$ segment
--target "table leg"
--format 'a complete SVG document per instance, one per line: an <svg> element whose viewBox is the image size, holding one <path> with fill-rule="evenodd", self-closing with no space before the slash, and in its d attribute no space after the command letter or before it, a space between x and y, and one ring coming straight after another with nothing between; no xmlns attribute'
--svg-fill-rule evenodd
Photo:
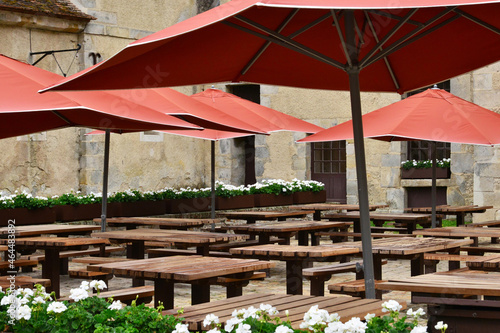
<svg viewBox="0 0 500 333"><path fill-rule="evenodd" d="M154 288L155 292L154 297L154 305L156 308L159 304L159 302L162 302L165 309L174 309L174 285L173 281L165 279L154 279Z"/></svg>
<svg viewBox="0 0 500 333"><path fill-rule="evenodd" d="M302 285L303 277L302 273L302 269L305 268L305 262L299 259L297 260L286 260L286 276L287 294L299 295L303 295Z"/></svg>
<svg viewBox="0 0 500 333"><path fill-rule="evenodd" d="M207 281L205 284L203 281L198 281L197 283L193 283L191 286L191 301L192 305L203 303L210 302L210 286Z"/></svg>
<svg viewBox="0 0 500 333"><path fill-rule="evenodd" d="M51 290L55 292L55 295L58 299L60 296L60 277L59 272L60 266L59 249L45 249L45 259L42 265L42 278L50 279L51 283Z"/></svg>
<svg viewBox="0 0 500 333"><path fill-rule="evenodd" d="M311 246L315 246L320 245L320 239L321 237L316 235L315 232L316 231L312 231L311 233L310 231L311 242Z"/></svg>
<svg viewBox="0 0 500 333"><path fill-rule="evenodd" d="M299 230L297 234L298 241L298 245L303 246L308 246L308 233L307 231Z"/></svg>
<svg viewBox="0 0 500 333"><path fill-rule="evenodd" d="M467 213L463 212L459 212L461 213L457 213L456 222L457 226L462 226L466 223L464 223L465 218L465 214Z"/></svg>
<svg viewBox="0 0 500 333"><path fill-rule="evenodd" d="M411 260L411 276L415 276L424 274L425 273L424 268L424 255L422 252L421 254L417 254L416 257Z"/></svg>
<svg viewBox="0 0 500 333"><path fill-rule="evenodd" d="M204 256L208 256L209 254L209 248L208 244L204 245L198 246L196 248L196 254Z"/></svg>
<svg viewBox="0 0 500 333"><path fill-rule="evenodd" d="M128 258L137 259L144 259L145 248L144 241L132 241L127 247L127 254ZM132 278L132 286L136 287L139 286L144 286L145 284L144 279L136 278Z"/></svg>
<svg viewBox="0 0 500 333"><path fill-rule="evenodd" d="M269 244L270 242L270 238L269 234L264 233L260 233L258 236L259 244Z"/></svg>
<svg viewBox="0 0 500 333"><path fill-rule="evenodd" d="M317 221L321 221L321 210L315 210L313 214L313 219Z"/></svg>

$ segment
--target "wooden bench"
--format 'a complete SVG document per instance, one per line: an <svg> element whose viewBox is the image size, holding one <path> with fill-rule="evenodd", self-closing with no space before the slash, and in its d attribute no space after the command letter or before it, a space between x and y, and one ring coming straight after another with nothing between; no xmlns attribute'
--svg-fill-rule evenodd
<svg viewBox="0 0 500 333"><path fill-rule="evenodd" d="M17 271L18 268L21 267L23 268L30 267L30 268L35 267L38 265L38 261L36 260L22 259L18 259L14 261L14 268L11 267L11 262L9 261L0 261L0 275L6 275L8 270L9 271Z"/></svg>
<svg viewBox="0 0 500 333"><path fill-rule="evenodd" d="M83 268L84 269L71 270L67 271L70 278L88 279L91 280L103 280L106 284L107 285L109 281L109 280L113 278L113 274L100 272L88 271L87 269Z"/></svg>
<svg viewBox="0 0 500 333"><path fill-rule="evenodd" d="M51 286L50 279L45 279L35 278L28 276L17 276L11 281L9 276L0 276L0 286L4 290L11 287L12 284L14 284L16 288L33 288L35 284L39 284L47 288Z"/></svg>
<svg viewBox="0 0 500 333"><path fill-rule="evenodd" d="M317 236L329 236L333 243L348 241L349 237L357 238L361 238L362 233L348 232L318 232L314 234ZM386 238L409 237L416 237L416 235L410 234L383 233L371 233L371 238Z"/></svg>
<svg viewBox="0 0 500 333"><path fill-rule="evenodd" d="M147 249L146 252L148 254L148 258L152 258L169 256L182 255L197 255L196 250L182 249L159 248L152 249ZM232 256L229 252L215 251L209 251L209 256L218 257L230 257Z"/></svg>
<svg viewBox="0 0 500 333"><path fill-rule="evenodd" d="M476 222L464 225L467 227L495 227L500 226L500 220L489 220L491 221ZM498 237L491 237L491 243L493 244L497 244L500 242L499 241Z"/></svg>
<svg viewBox="0 0 500 333"><path fill-rule="evenodd" d="M72 262L76 263L89 264L87 265L98 264L102 264L107 263L125 261L136 260L138 259L133 259L122 257L98 257L91 256L87 257L81 257L72 259Z"/></svg>
<svg viewBox="0 0 500 333"><path fill-rule="evenodd" d="M210 250L215 251L229 252L229 250L233 248L250 246L259 245L259 241L254 239L255 240L250 240L239 242L234 242L219 244L210 245L209 248ZM274 237L270 237L270 243L286 244L286 239Z"/></svg>
<svg viewBox="0 0 500 333"><path fill-rule="evenodd" d="M500 247L485 247L477 246L479 247L474 246L471 246L467 247L460 247L460 251L462 251L466 252L470 255L483 255L486 253L500 253Z"/></svg>
<svg viewBox="0 0 500 333"><path fill-rule="evenodd" d="M303 269L302 272L304 277L310 280L310 295L319 296L324 296L325 282L329 280L332 276L336 274L352 272L352 273L356 273L356 279L363 279L362 265L363 261L351 261L342 263L325 266L321 266ZM387 264L387 260L382 260L382 265Z"/></svg>
<svg viewBox="0 0 500 333"><path fill-rule="evenodd" d="M365 283L364 279L358 279L351 281L341 282L328 285L328 288L331 294L337 294L339 293L349 295L355 297L360 297L365 298ZM379 283L387 281L381 280L375 280L375 287Z"/></svg>
<svg viewBox="0 0 500 333"><path fill-rule="evenodd" d="M441 261L448 261L449 263L448 269L451 270L460 269L460 262L465 262L474 259L478 258L482 258L484 256L476 256L455 254L439 253L425 253L424 256L425 273L433 273L437 271L437 264Z"/></svg>
<svg viewBox="0 0 500 333"><path fill-rule="evenodd" d="M240 278L230 277L217 277L216 281L212 284L216 285L220 285L226 287L226 297L229 298L240 296L242 296L242 288L248 285L251 280L262 280L267 277L267 273L262 271L255 271L250 274Z"/></svg>
<svg viewBox="0 0 500 333"><path fill-rule="evenodd" d="M372 233L378 233L387 231L392 232L407 233L407 228L403 227L394 227L396 226L390 227L392 226L386 227L382 227L373 226L371 229Z"/></svg>
<svg viewBox="0 0 500 333"><path fill-rule="evenodd" d="M99 293L98 297L107 299L111 298L114 300L119 300L123 303L131 305L132 301L137 300L136 304L148 303L152 301L152 297L154 296L154 286L140 286L138 287L134 287L102 292ZM64 300L71 301L68 297L59 299Z"/></svg>

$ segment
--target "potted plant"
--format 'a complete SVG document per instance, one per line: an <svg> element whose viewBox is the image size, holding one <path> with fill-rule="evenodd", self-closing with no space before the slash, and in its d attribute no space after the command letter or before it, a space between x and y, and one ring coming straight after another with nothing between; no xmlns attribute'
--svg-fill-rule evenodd
<svg viewBox="0 0 500 333"><path fill-rule="evenodd" d="M427 179L432 178L432 160L408 160L402 162L401 179ZM436 160L436 179L445 179L450 178L450 159Z"/></svg>
<svg viewBox="0 0 500 333"><path fill-rule="evenodd" d="M216 181L216 209L221 210L239 209L246 208L251 208L255 206L254 194L249 194L248 188L243 185L238 186L228 185L218 181Z"/></svg>

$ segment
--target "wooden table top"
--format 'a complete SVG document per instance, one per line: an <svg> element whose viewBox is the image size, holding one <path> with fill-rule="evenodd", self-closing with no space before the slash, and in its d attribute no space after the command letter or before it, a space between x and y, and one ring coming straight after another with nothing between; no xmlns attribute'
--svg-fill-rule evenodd
<svg viewBox="0 0 500 333"><path fill-rule="evenodd" d="M500 254L490 254L492 255L478 256L470 256L471 258L470 260L466 261L466 265L471 269L476 270L485 270L500 271Z"/></svg>
<svg viewBox="0 0 500 333"><path fill-rule="evenodd" d="M359 253L360 249L356 247L335 247L328 245L309 246L287 245L263 244L264 245L249 246L229 249L231 254L245 256L266 257L270 259L291 259L322 258L342 255Z"/></svg>
<svg viewBox="0 0 500 333"><path fill-rule="evenodd" d="M50 237L43 236L37 237L16 238L16 246L31 246L39 248L66 247L78 246L91 245L96 245L107 244L106 240L88 237L85 238L81 237ZM0 244L7 244L10 239L0 239Z"/></svg>
<svg viewBox="0 0 500 333"><path fill-rule="evenodd" d="M459 226L455 227L446 227L438 228L420 229L413 231L413 234L420 235L442 237L500 237L500 229L494 228L474 228Z"/></svg>
<svg viewBox="0 0 500 333"><path fill-rule="evenodd" d="M122 226L131 225L156 225L166 227L199 227L208 224L220 222L220 219L209 219L179 218L163 218L141 217L121 217L117 218L107 218L106 220L107 224L111 226L116 225L114 226L124 225ZM101 219L99 218L92 220L96 223L100 223Z"/></svg>
<svg viewBox="0 0 500 333"><path fill-rule="evenodd" d="M139 228L141 229L111 231L98 233L93 233L91 237L106 238L112 240L116 240L129 241L133 240L142 241L162 241L170 243L187 244L201 244L214 243L245 240L249 238L250 235L207 232L189 231L177 230L157 229Z"/></svg>
<svg viewBox="0 0 500 333"><path fill-rule="evenodd" d="M80 225L48 224L40 224L38 225L30 225L16 226L14 235L18 237L35 236L45 234L58 234L77 233L86 232L90 233L95 230L100 230L100 226L92 225ZM9 227L0 227L0 235L5 235L9 234Z"/></svg>
<svg viewBox="0 0 500 333"><path fill-rule="evenodd" d="M269 304L275 307L279 312L277 316L283 321L290 320L292 327L298 329L303 320L304 313L308 311L313 305L318 305L319 309L323 309L327 311L331 314L336 313L340 316L340 321L345 322L354 317L364 318L368 312L380 316L385 315L382 311L382 300L367 299L363 299L352 297L333 297L333 295L327 297L303 295L296 295L252 293L242 296L200 304L192 306L184 307L182 314L183 322L187 324L190 331L201 331L203 321L208 314L214 314L219 317L220 322L225 322L232 317L232 312L236 309L248 308L251 306L258 308L261 304ZM161 312L165 315L177 315L179 309L174 309ZM403 309L406 309L406 303L402 302Z"/></svg>
<svg viewBox="0 0 500 333"><path fill-rule="evenodd" d="M291 232L309 230L321 230L344 226L347 224L344 222L331 222L325 221L321 222L315 221L290 220L277 223L253 224L236 225L228 226L226 228L237 231L257 233L260 232Z"/></svg>
<svg viewBox="0 0 500 333"><path fill-rule="evenodd" d="M456 206L444 205L436 206L436 212L443 213L451 213L449 214L458 213L475 213L484 212L488 209L494 208L491 206L486 206L470 205ZM412 212L424 212L428 213L432 212L432 207L416 207L411 209Z"/></svg>
<svg viewBox="0 0 500 333"><path fill-rule="evenodd" d="M467 239L461 240L446 238L427 238L405 237L399 238L390 238L376 239L372 240L372 249L374 254L399 255L403 255L403 256L428 252L441 251L439 250L451 249L467 245L472 244L474 240L469 240ZM362 244L361 240L356 242L351 242L337 243L329 245L325 245L323 246L342 247L356 247L362 250Z"/></svg>
<svg viewBox="0 0 500 333"><path fill-rule="evenodd" d="M269 262L250 259L227 258L198 256L172 256L149 259L144 259L112 263L92 265L87 267L90 270L111 273L124 276L130 276L148 279L168 279L178 281L191 281L221 276L230 275L271 268L275 265Z"/></svg>
<svg viewBox="0 0 500 333"><path fill-rule="evenodd" d="M312 214L315 212L313 211L293 210L295 211L245 211L231 212L217 213L221 216L225 217L229 219L237 219L256 218L264 220L269 219L276 219L282 217L295 217L304 216L308 214Z"/></svg>
<svg viewBox="0 0 500 333"><path fill-rule="evenodd" d="M326 203L310 203L312 204L296 205L290 207L294 209L311 210L336 210L355 211L359 211L359 205L342 204ZM387 205L369 205L369 208L371 211L380 208L385 208L390 206Z"/></svg>
<svg viewBox="0 0 500 333"><path fill-rule="evenodd" d="M472 271L457 270L453 271L419 275L407 278L390 279L389 281L377 284L376 288L382 290L395 290L437 294L443 295L447 294L464 295L473 295L500 296L500 274Z"/></svg>
<svg viewBox="0 0 500 333"><path fill-rule="evenodd" d="M411 222L426 221L430 219L431 215L427 214L407 213L370 213L370 220L387 221L398 221ZM360 220L360 212L356 211L341 213L333 213L325 215L325 218L333 219L336 218L344 220L352 219L353 220Z"/></svg>

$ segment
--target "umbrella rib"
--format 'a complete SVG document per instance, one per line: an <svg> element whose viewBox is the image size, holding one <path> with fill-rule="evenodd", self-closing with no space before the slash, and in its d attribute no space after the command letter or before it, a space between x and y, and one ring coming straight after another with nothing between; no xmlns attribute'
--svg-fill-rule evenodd
<svg viewBox="0 0 500 333"><path fill-rule="evenodd" d="M419 9L412 9L400 20L398 24L391 29L388 34L384 36L371 51L370 50L362 61L361 60L360 67L365 67L365 63L372 57L377 50L381 47L400 29L418 10ZM424 28L422 27L418 29L417 30Z"/></svg>
<svg viewBox="0 0 500 333"><path fill-rule="evenodd" d="M271 43L271 41L266 41L265 43L257 52L247 64L241 72L239 76L240 77L246 74L246 73L260 57L265 51L269 46ZM298 13L299 9L294 9L296 10L292 11L280 25L277 30L278 33L282 33L281 32L297 13ZM238 81L237 79L233 81Z"/></svg>
<svg viewBox="0 0 500 333"><path fill-rule="evenodd" d="M481 26L495 33L500 35L500 29L497 28L479 19L472 15L461 10L455 7L454 12L464 17Z"/></svg>
<svg viewBox="0 0 500 333"><path fill-rule="evenodd" d="M352 67L353 63L349 53L348 52L345 40L341 30L340 27L337 16L336 15L334 9L331 9L331 14L333 18L339 37L344 53L345 56L347 60L349 67Z"/></svg>
<svg viewBox="0 0 500 333"><path fill-rule="evenodd" d="M396 20L401 21L403 18L399 16L388 12L377 10L371 10L367 9L369 10L365 10L365 14L367 12L375 14L381 16ZM410 19L406 21L407 23L412 24L416 26L420 27L424 26L424 24L420 22L413 20Z"/></svg>
<svg viewBox="0 0 500 333"><path fill-rule="evenodd" d="M399 90L400 86L398 81L395 75L391 65L388 58L384 56L384 62L385 62L388 69L390 75L397 90ZM376 42L379 43L379 39L378 37L372 21L367 11L364 12L366 18L366 22L367 22L369 26L373 36ZM383 48L381 45L379 49L382 53Z"/></svg>
<svg viewBox="0 0 500 333"><path fill-rule="evenodd" d="M235 24L226 21L222 22L237 29L238 29L275 43L281 45L290 49L331 65L345 71L345 66L341 63L318 52L306 46L296 42L289 38L279 34L259 24L248 19L238 15L235 18L249 25L270 35L271 36L266 36L262 34Z"/></svg>
<svg viewBox="0 0 500 333"><path fill-rule="evenodd" d="M72 122L67 118L65 117L60 113L58 111L52 110L52 114L53 113L67 123L71 125L75 125L76 124Z"/></svg>
<svg viewBox="0 0 500 333"><path fill-rule="evenodd" d="M372 57L376 50L376 46L361 62L360 68L367 67L375 62L399 49L404 45L408 45L409 43L413 42L426 35L430 32L435 30L436 27L441 27L444 25L449 23L458 18L458 16L453 17L417 36L416 35L431 24L435 22L447 14L457 7L451 7L453 8L448 8L431 19L429 20L422 26L405 35L382 52L373 57Z"/></svg>

